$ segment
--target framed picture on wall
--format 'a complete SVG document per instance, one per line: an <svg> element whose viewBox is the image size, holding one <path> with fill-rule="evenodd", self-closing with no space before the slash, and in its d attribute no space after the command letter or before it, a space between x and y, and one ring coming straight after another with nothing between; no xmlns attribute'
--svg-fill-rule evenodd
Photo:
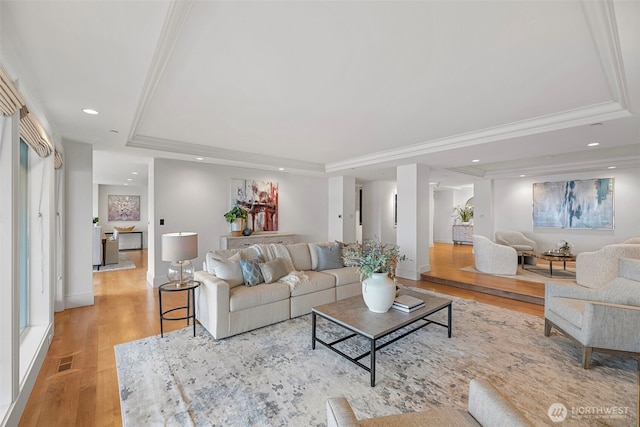
<svg viewBox="0 0 640 427"><path fill-rule="evenodd" d="M614 178L595 178L597 179L578 180L538 183L533 183L533 228L591 229L614 230Z"/></svg>
<svg viewBox="0 0 640 427"><path fill-rule="evenodd" d="M231 179L231 207L236 205L248 210L247 227L256 232L267 231L278 231L278 196L278 182L248 180L244 179Z"/></svg>
<svg viewBox="0 0 640 427"><path fill-rule="evenodd" d="M108 195L108 221L140 221L140 196L134 195Z"/></svg>

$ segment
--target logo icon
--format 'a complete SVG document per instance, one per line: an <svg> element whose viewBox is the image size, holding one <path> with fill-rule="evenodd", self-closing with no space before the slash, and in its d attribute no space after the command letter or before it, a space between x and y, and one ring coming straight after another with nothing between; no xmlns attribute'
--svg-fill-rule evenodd
<svg viewBox="0 0 640 427"><path fill-rule="evenodd" d="M554 403L550 405L547 413L549 417L552 421L556 423L561 422L565 420L568 414L567 408L561 403Z"/></svg>

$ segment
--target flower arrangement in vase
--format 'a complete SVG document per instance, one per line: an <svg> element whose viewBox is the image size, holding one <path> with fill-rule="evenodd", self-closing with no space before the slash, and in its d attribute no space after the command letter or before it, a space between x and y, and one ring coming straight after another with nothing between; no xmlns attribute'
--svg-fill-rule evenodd
<svg viewBox="0 0 640 427"><path fill-rule="evenodd" d="M465 223L469 223L473 217L474 211L474 209L472 205L466 204L463 208L459 205L455 206L453 209L457 217L463 224Z"/></svg>
<svg viewBox="0 0 640 427"><path fill-rule="evenodd" d="M396 296L396 288L395 275L398 262L409 260L406 256L400 252L399 246L391 243L381 243L378 239L373 240L369 239L364 241L362 245L354 245L346 248L343 259L345 265L357 267L362 285L362 293L364 301L371 312L384 313L390 309Z"/></svg>

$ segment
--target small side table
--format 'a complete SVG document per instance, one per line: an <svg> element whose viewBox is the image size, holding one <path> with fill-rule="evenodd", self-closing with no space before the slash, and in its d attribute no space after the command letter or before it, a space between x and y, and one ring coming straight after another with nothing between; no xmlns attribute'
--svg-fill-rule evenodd
<svg viewBox="0 0 640 427"><path fill-rule="evenodd" d="M163 337L163 321L186 320L188 327L189 323L189 319L193 319L193 336L196 337L196 316L195 293L195 289L201 285L201 282L197 281L193 281L177 286L176 282L171 282L160 285L158 289L159 301L160 321L161 337ZM182 306L169 309L163 311L162 298L162 294L166 292L182 292L187 291L187 297L186 306ZM167 317L168 314L178 310L183 310L186 309L186 316L182 317Z"/></svg>

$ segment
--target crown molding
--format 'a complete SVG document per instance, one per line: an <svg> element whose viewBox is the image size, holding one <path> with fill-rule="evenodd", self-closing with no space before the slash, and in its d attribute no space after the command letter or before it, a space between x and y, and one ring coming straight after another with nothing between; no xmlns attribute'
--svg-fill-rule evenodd
<svg viewBox="0 0 640 427"><path fill-rule="evenodd" d="M504 125L433 140L397 149L383 151L338 162L327 164L327 172L336 172L357 167L369 166L385 162L405 160L413 157L426 155L448 150L469 147L497 141L515 138L580 126L631 116L630 112L615 101L602 103L522 121L515 122Z"/></svg>
<svg viewBox="0 0 640 427"><path fill-rule="evenodd" d="M312 174L325 174L325 169L323 164L254 153L202 145L171 140L138 135L133 139L129 140L126 145L129 147L146 149L192 156L199 156L205 158L209 162L213 162L220 164L248 167L263 169L276 169L282 167L289 171L297 171L301 173Z"/></svg>
<svg viewBox="0 0 640 427"><path fill-rule="evenodd" d="M629 105L629 97L625 74L623 61L615 15L614 5L612 0L599 1L582 0L581 4L588 23L604 69L609 85L611 91L612 99L620 104L622 108L627 109Z"/></svg>
<svg viewBox="0 0 640 427"><path fill-rule="evenodd" d="M144 118L149 105L158 85L185 23L190 13L194 0L172 0L169 5L167 15L165 19L151 63L149 71L145 80L134 118L129 136L129 140L133 139L137 133L138 127Z"/></svg>

